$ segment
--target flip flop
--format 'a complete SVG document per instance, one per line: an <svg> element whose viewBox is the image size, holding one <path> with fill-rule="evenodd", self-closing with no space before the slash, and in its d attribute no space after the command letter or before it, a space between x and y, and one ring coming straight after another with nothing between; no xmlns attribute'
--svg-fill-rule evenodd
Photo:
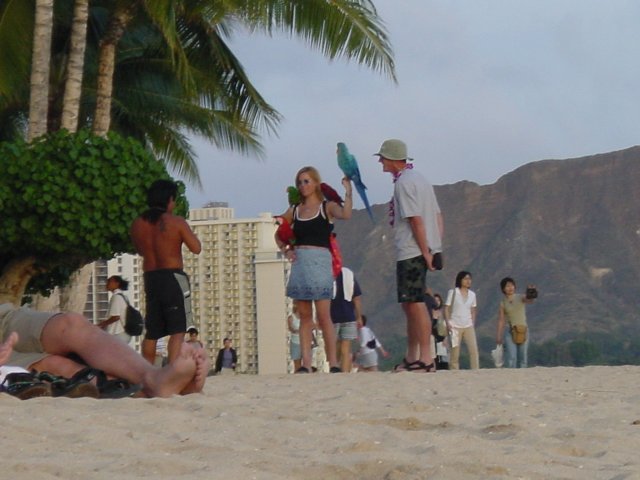
<svg viewBox="0 0 640 480"><path fill-rule="evenodd" d="M0 392L4 392L23 400L39 397L48 396L52 396L51 386L39 380L29 373L16 373L18 372L8 374L0 387Z"/></svg>

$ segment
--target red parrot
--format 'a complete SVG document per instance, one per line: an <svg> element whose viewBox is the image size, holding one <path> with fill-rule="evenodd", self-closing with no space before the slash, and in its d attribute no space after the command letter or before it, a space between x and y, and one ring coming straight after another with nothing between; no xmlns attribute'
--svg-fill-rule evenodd
<svg viewBox="0 0 640 480"><path fill-rule="evenodd" d="M285 244L292 245L292 247L295 243L295 235L289 223L285 218L279 216L275 218L278 225L276 232L278 239Z"/></svg>
<svg viewBox="0 0 640 480"><path fill-rule="evenodd" d="M324 196L328 201L332 201L341 205L343 204L343 200L336 190L327 184L323 182L320 186L322 192Z"/></svg>
<svg viewBox="0 0 640 480"><path fill-rule="evenodd" d="M330 237L330 249L332 257L332 271L334 279L339 275L342 269L343 265L342 255L338 241L335 233L331 232Z"/></svg>

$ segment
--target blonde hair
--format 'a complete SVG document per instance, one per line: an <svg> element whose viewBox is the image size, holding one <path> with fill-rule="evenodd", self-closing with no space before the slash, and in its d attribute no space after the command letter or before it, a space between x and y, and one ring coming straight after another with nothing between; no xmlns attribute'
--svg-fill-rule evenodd
<svg viewBox="0 0 640 480"><path fill-rule="evenodd" d="M296 188L299 188L298 185L299 178L301 174L306 173L310 176L313 181L316 182L315 193L318 199L321 201L324 199L320 185L322 181L320 175L318 171L315 167L309 166L305 166L300 169L297 173L295 178L295 182ZM305 200L304 197L301 197L302 204Z"/></svg>

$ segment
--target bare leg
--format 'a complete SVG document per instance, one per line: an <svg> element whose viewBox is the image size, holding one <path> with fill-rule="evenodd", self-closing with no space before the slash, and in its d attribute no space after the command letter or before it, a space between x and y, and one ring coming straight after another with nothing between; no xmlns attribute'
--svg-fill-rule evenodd
<svg viewBox="0 0 640 480"><path fill-rule="evenodd" d="M415 323L410 321L408 311L406 307L407 303L402 303L401 306L406 318L407 346L407 351L405 359L408 363L416 362L419 358L419 344L416 342L417 334L415 330Z"/></svg>
<svg viewBox="0 0 640 480"><path fill-rule="evenodd" d="M351 372L352 367L351 356L351 340L339 340L337 345L339 354L340 365L343 372Z"/></svg>
<svg viewBox="0 0 640 480"><path fill-rule="evenodd" d="M330 314L330 302L329 298L324 300L319 300L315 301L318 322L323 334L326 356L330 366L338 366L336 350L336 336Z"/></svg>
<svg viewBox="0 0 640 480"><path fill-rule="evenodd" d="M302 360L302 366L311 369L311 349L312 339L313 321L312 302L308 301L297 300L296 303L300 320L300 326L299 330L300 338L300 344Z"/></svg>
<svg viewBox="0 0 640 480"><path fill-rule="evenodd" d="M12 354L13 348L18 341L18 335L16 332L12 332L2 344L0 344L0 366L4 365L8 360Z"/></svg>
<svg viewBox="0 0 640 480"><path fill-rule="evenodd" d="M56 355L50 355L29 366L29 369L33 369L39 372L48 372L61 377L70 378L76 373L86 367L64 356Z"/></svg>
<svg viewBox="0 0 640 480"><path fill-rule="evenodd" d="M109 375L124 379L132 383L143 385L143 391L149 396L158 396L165 397L182 392L189 384L203 386L202 373L197 364L203 361L196 358L193 348L185 345L173 364L161 369L154 367L136 352L121 340L92 325L83 316L72 313L63 313L55 316L48 320L42 332L41 341L45 351L52 355L65 356L71 353L78 353L90 366L102 370ZM62 372L51 371L55 374L62 374Z"/></svg>
<svg viewBox="0 0 640 480"><path fill-rule="evenodd" d="M294 372L298 370L302 365L302 360L300 359L295 359L294 361L293 359L294 371Z"/></svg>
<svg viewBox="0 0 640 480"><path fill-rule="evenodd" d="M185 331L181 333L173 334L169 337L168 346L168 360L170 364L180 353L181 347L184 342Z"/></svg>
<svg viewBox="0 0 640 480"><path fill-rule="evenodd" d="M431 322L426 305L422 302L406 302L401 304L407 320L408 344L407 360L411 362L417 359L428 365L432 363L432 358L430 352L430 344Z"/></svg>
<svg viewBox="0 0 640 480"><path fill-rule="evenodd" d="M144 339L142 343L142 355L149 363L153 365L155 364L156 352L157 340Z"/></svg>

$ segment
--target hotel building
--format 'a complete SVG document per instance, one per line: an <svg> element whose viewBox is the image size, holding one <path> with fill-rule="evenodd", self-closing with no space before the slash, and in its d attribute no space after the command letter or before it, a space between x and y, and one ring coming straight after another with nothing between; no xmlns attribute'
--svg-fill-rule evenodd
<svg viewBox="0 0 640 480"><path fill-rule="evenodd" d="M257 218L235 219L233 209L228 207L226 203L211 203L202 208L190 210L189 224L202 243L202 252L198 255L184 252L184 268L191 281L193 316L202 341L209 353L213 364L225 337L231 338L238 355L236 372L257 374L287 373L287 332L286 319L288 310L288 300L285 295L286 277L289 265L278 250L274 240L276 226L270 213L261 213Z"/></svg>

